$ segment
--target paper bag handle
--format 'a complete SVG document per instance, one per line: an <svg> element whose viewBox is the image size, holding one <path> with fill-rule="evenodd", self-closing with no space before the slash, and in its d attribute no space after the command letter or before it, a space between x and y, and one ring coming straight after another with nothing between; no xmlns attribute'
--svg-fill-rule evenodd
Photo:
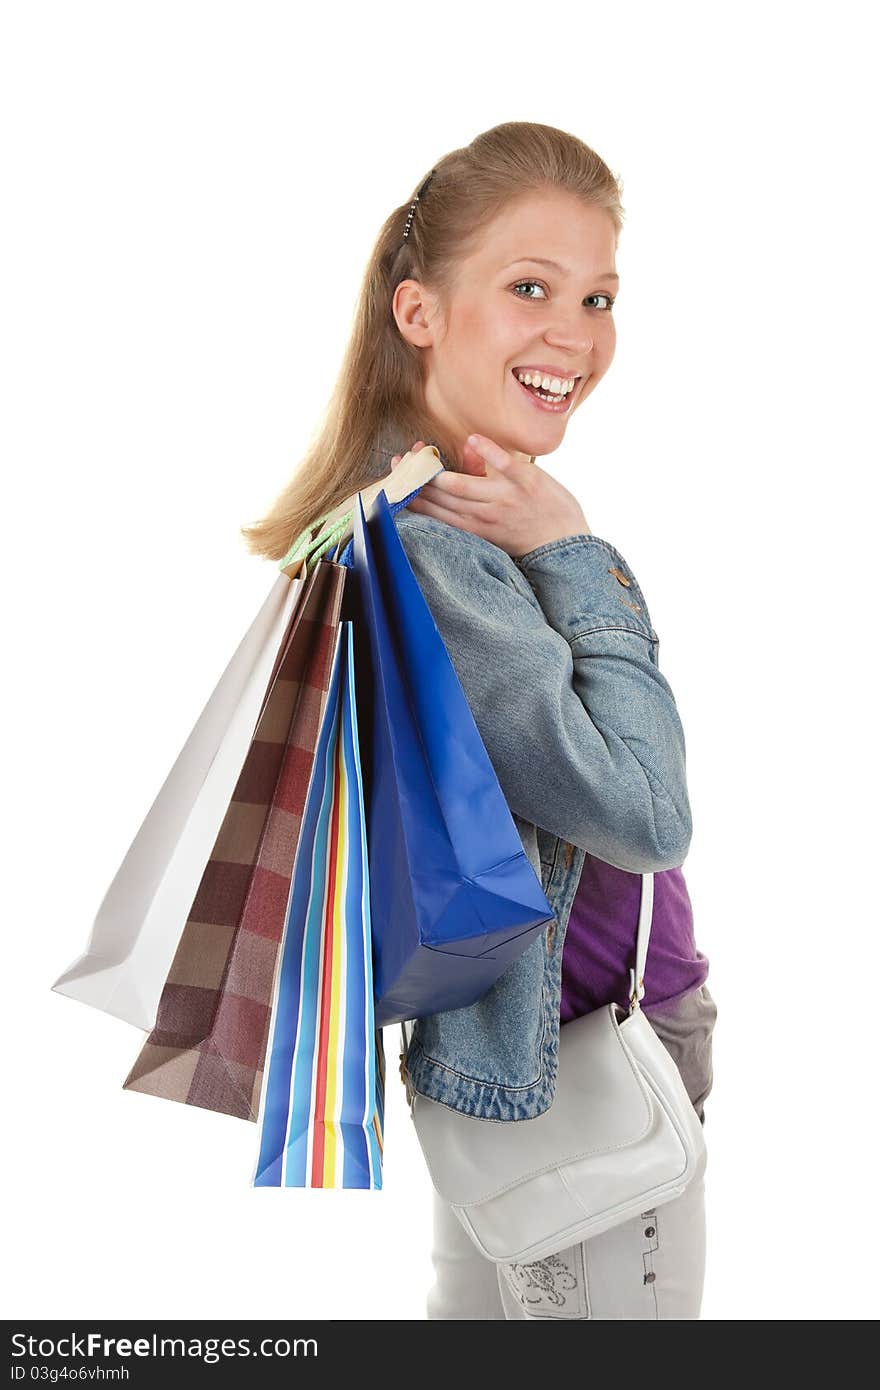
<svg viewBox="0 0 880 1390"><path fill-rule="evenodd" d="M279 565L279 569L293 579L306 576L327 550L334 549L336 558L353 534L355 501L360 495L365 510L382 489L389 505L401 501L417 491L445 467L436 446L427 445L416 453L408 451L392 471L351 496L320 517L299 535Z"/></svg>

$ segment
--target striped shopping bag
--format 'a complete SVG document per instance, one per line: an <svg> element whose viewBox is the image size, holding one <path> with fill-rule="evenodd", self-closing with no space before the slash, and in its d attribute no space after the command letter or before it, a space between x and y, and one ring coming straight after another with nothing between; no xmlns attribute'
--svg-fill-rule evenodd
<svg viewBox="0 0 880 1390"><path fill-rule="evenodd" d="M252 1186L381 1189L382 1181L385 1063L381 1029L375 1028L370 901L365 809L356 702L353 623L341 621L332 673L304 811L280 951L259 1116L258 1154Z"/></svg>

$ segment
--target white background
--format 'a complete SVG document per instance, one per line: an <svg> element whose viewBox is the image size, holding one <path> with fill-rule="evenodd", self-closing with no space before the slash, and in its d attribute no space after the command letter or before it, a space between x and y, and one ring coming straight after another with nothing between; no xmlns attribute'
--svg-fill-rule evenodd
<svg viewBox="0 0 880 1390"><path fill-rule="evenodd" d="M529 119L567 128L595 147L624 181L617 359L547 467L578 495L592 529L621 549L643 586L685 727L695 832L685 871L716 1003L715 1086L707 1106L709 1244L704 1319L864 1319L877 1315L872 1120L876 1097L875 702L867 705L876 659L876 191L867 4L549 6L374 3L354 11L258 2L25 3L2 8L2 288L4 692L5 1316L422 1318L430 1271L430 1186L397 1077L397 1029L389 1029L385 1188L378 1193L251 1189L257 1126L121 1089L144 1035L49 989L83 947L102 896L183 741L276 573L246 552L237 528L266 509L300 458L335 377L363 269L379 225L445 152L502 120Z"/></svg>

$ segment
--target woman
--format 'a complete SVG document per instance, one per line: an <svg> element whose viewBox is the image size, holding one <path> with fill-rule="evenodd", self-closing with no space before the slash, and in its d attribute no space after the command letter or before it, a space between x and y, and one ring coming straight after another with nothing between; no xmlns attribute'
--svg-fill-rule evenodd
<svg viewBox="0 0 880 1390"><path fill-rule="evenodd" d="M310 523L430 439L446 466L396 517L397 531L456 669L527 853L554 911L554 920L475 1005L417 1020L405 1034L401 1069L409 1088L475 1117L507 1122L543 1114L554 1098L560 1026L614 998L626 1004L642 872L655 873L655 905L642 1008L676 1061L699 1117L712 1084L711 1039L717 1010L706 985L708 961L696 947L682 865L692 838L683 731L670 686L657 667L658 641L640 585L618 549L592 534L579 501L535 461L560 447L568 422L609 370L615 347L616 250L623 217L618 183L602 160L577 138L551 127L514 121L494 128L440 160L413 200L386 219L368 266L350 343L324 425L303 466L264 520L243 531L252 550L278 560ZM496 1266L480 1256L451 1210L434 1193L434 1285L428 1296L428 1318L699 1318L705 1257L703 1178L680 1197L581 1244L529 1265Z"/></svg>

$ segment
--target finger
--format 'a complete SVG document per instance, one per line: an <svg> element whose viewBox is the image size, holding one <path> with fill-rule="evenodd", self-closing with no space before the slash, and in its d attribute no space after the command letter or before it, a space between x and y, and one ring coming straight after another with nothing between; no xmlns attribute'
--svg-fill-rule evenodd
<svg viewBox="0 0 880 1390"><path fill-rule="evenodd" d="M471 475L485 477L487 473L487 467L485 459L471 446L466 441L462 449L461 464L461 472Z"/></svg>
<svg viewBox="0 0 880 1390"><path fill-rule="evenodd" d="M503 470L510 467L511 459L507 452L492 440L482 435L470 435L465 443L480 457L495 467Z"/></svg>
<svg viewBox="0 0 880 1390"><path fill-rule="evenodd" d="M417 510L462 530L468 531L474 534L481 535L484 529L488 529L490 523L481 520L476 516L460 511L453 510L443 505L424 498L424 488L417 498L407 505L411 509L415 509L413 503L418 503ZM487 534L484 539L490 539Z"/></svg>
<svg viewBox="0 0 880 1390"><path fill-rule="evenodd" d="M482 474L461 473L451 470L444 470L436 475L422 487L420 495L427 495L428 499L439 505L454 509L463 507L467 510L498 500L498 486L500 479L490 479Z"/></svg>

